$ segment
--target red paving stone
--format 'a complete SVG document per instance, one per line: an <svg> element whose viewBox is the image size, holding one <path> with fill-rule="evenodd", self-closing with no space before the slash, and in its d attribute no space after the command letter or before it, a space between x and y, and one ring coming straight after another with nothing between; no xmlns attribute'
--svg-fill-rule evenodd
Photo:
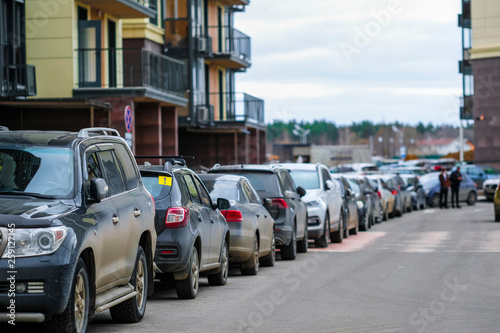
<svg viewBox="0 0 500 333"><path fill-rule="evenodd" d="M350 252L359 251L367 247L371 243L377 239L385 236L388 232L379 232L372 231L368 232L360 232L356 235L349 235L349 238L344 239L342 243L332 243L326 248L317 248L311 245L308 250L311 251L337 252Z"/></svg>

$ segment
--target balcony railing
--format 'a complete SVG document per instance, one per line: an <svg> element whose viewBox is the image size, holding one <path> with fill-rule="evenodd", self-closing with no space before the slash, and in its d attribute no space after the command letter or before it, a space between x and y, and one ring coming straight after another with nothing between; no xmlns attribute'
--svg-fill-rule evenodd
<svg viewBox="0 0 500 333"><path fill-rule="evenodd" d="M473 119L473 95L466 95L460 98L460 118L463 119Z"/></svg>
<svg viewBox="0 0 500 333"><path fill-rule="evenodd" d="M228 26L210 26L208 29L208 34L212 37L213 49L214 54L229 54L249 63L251 62L251 39L249 36L238 30Z"/></svg>
<svg viewBox="0 0 500 333"><path fill-rule="evenodd" d="M153 88L168 93L172 93L183 97L186 88L184 70L184 63L178 60L144 49L77 49L79 68L79 79L78 88L85 88L89 87L100 88L113 88L146 87Z"/></svg>
<svg viewBox="0 0 500 333"><path fill-rule="evenodd" d="M1 97L6 97L36 96L36 75L35 66L30 65L26 64L20 64L16 65L5 66L4 69L3 81L1 85Z"/></svg>
<svg viewBox="0 0 500 333"><path fill-rule="evenodd" d="M260 124L264 124L264 101L260 99L245 93L210 93L211 100L217 100L218 102L214 107L214 112L220 116L218 117L213 117L218 121L238 121L251 122ZM224 113L224 107L225 105L225 112Z"/></svg>

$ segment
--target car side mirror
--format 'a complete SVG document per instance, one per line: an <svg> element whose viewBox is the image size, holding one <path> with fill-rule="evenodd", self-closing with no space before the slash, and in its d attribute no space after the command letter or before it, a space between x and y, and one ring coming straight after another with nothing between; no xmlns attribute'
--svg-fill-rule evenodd
<svg viewBox="0 0 500 333"><path fill-rule="evenodd" d="M326 180L325 184L325 188L328 190L330 190L334 188L334 184L332 180Z"/></svg>
<svg viewBox="0 0 500 333"><path fill-rule="evenodd" d="M218 208L220 210L226 210L230 208L230 205L229 200L222 198L218 198L217 200L217 204L216 208Z"/></svg>
<svg viewBox="0 0 500 333"><path fill-rule="evenodd" d="M101 202L104 198L108 197L109 188L105 180L101 178L93 178L88 186L90 186L89 193L89 197L90 201L95 202Z"/></svg>
<svg viewBox="0 0 500 333"><path fill-rule="evenodd" d="M300 196L301 197L305 196L306 192L306 191L303 187L299 186L297 188L297 192Z"/></svg>

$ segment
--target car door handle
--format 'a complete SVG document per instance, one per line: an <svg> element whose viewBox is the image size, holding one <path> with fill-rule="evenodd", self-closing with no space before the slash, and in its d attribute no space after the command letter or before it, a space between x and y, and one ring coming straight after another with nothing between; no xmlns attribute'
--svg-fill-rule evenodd
<svg viewBox="0 0 500 333"><path fill-rule="evenodd" d="M260 216L260 214L256 214L257 218L261 217Z"/></svg>
<svg viewBox="0 0 500 333"><path fill-rule="evenodd" d="M117 224L119 221L119 217L115 215L113 215L112 220L114 224Z"/></svg>
<svg viewBox="0 0 500 333"><path fill-rule="evenodd" d="M210 221L212 224L216 222L211 218Z"/></svg>
<svg viewBox="0 0 500 333"><path fill-rule="evenodd" d="M134 216L137 217L141 215L141 210L137 209L135 209L134 212Z"/></svg>

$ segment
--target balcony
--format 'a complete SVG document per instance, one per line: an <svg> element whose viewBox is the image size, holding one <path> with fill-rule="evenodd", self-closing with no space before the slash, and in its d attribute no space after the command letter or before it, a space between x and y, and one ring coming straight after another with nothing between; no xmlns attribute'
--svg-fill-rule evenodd
<svg viewBox="0 0 500 333"><path fill-rule="evenodd" d="M219 0L219 2L226 6L243 6L248 5L250 1L248 0Z"/></svg>
<svg viewBox="0 0 500 333"><path fill-rule="evenodd" d="M264 125L264 101L260 99L245 93L210 93L210 101L213 102L215 115L214 116L215 124L242 123L252 123L258 125Z"/></svg>
<svg viewBox="0 0 500 333"><path fill-rule="evenodd" d="M209 36L212 36L212 45L213 55L210 61L211 63L222 66L229 69L242 70L251 66L251 41L250 37L238 30L227 26L212 26L208 28Z"/></svg>
<svg viewBox="0 0 500 333"><path fill-rule="evenodd" d="M79 79L78 88L73 91L75 97L104 97L127 96L145 97L153 100L157 100L182 106L187 105L187 100L184 95L186 89L186 85L183 62L145 49L77 49L78 57L78 75Z"/></svg>
<svg viewBox="0 0 500 333"><path fill-rule="evenodd" d="M472 67L470 62L469 60L465 60L463 61L459 61L459 73L465 75L473 75L472 71Z"/></svg>
<svg viewBox="0 0 500 333"><path fill-rule="evenodd" d="M81 2L111 15L116 18L122 19L129 18L155 18L157 11L156 4L156 0L81 0Z"/></svg>
<svg viewBox="0 0 500 333"><path fill-rule="evenodd" d="M460 119L471 120L469 119L474 119L473 114L473 95L466 95L462 97L461 98L460 115Z"/></svg>
<svg viewBox="0 0 500 333"><path fill-rule="evenodd" d="M4 72L3 79L1 83L1 97L17 97L36 96L36 75L35 66L30 65L26 64L19 64L17 65L11 65L4 68Z"/></svg>

